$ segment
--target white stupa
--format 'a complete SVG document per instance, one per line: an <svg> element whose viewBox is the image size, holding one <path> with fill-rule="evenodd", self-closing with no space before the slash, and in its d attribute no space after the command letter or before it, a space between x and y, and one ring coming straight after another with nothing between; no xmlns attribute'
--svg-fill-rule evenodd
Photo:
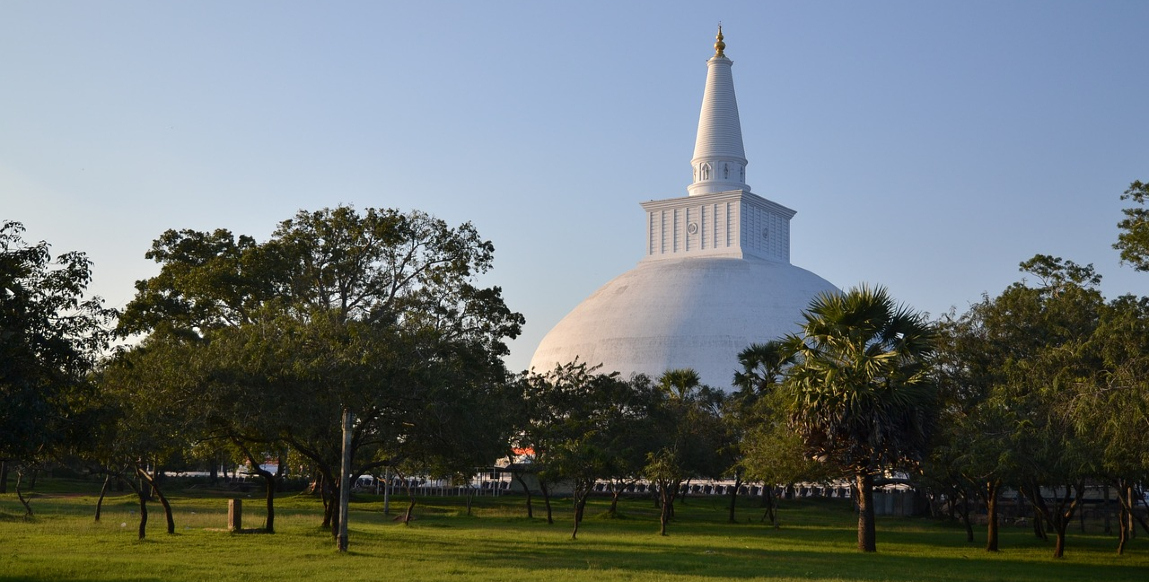
<svg viewBox="0 0 1149 582"><path fill-rule="evenodd" d="M839 290L818 275L790 264L790 221L795 211L752 193L745 181L746 160L732 76L720 26L714 56L710 57L693 158L693 183L687 188L689 196L641 203L646 215L645 256L636 267L607 283L571 311L543 339L532 357L531 367L540 373L574 360L603 366L600 372L643 373L655 378L669 369L693 367L706 385L729 390L739 365L736 355L752 343L763 342L797 331L802 311L817 294Z"/></svg>

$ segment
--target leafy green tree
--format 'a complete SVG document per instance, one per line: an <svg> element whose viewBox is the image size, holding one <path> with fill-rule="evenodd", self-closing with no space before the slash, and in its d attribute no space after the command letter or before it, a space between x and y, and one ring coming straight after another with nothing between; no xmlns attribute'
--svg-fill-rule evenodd
<svg viewBox="0 0 1149 582"><path fill-rule="evenodd" d="M586 502L598 480L637 475L640 468L638 460L646 451L642 449L652 401L643 381L626 382L614 374L597 374L597 368L576 361L559 366L545 374L529 373L524 379L529 406L528 422L520 433L518 444L535 452L532 468L546 495L550 484L560 481L572 485L574 513L572 539L576 538L584 517ZM548 500L548 523L551 514Z"/></svg>
<svg viewBox="0 0 1149 582"><path fill-rule="evenodd" d="M1129 330L1136 327L1136 303L1143 301L1130 298L1120 298L1113 303L1113 320L1101 330L1106 369L1115 372L1106 378L1106 383L1120 388L1104 392L1089 399L1089 419L1084 421L1084 425L1096 428L1097 417L1104 417L1104 401L1110 400L1125 416L1105 426L1124 433L1120 436L1109 433L1115 440L1107 441L1105 471L1111 479L1115 473L1126 473L1128 469L1116 469L1117 464L1123 467L1144 467L1146 463L1143 457L1139 462L1120 450L1135 451L1137 439L1122 429L1127 426L1138 426L1145 417L1144 387L1139 379L1134 379L1128 372L1141 366L1143 351L1136 344L1142 336L1127 335ZM1125 218L1118 223L1120 232L1114 248L1119 250L1122 261L1131 264L1137 271L1149 271L1149 210L1144 207L1149 194L1149 184L1134 180L1120 198L1134 201L1138 206L1123 209ZM1133 532L1132 522L1138 518L1133 508L1133 482L1124 477L1117 477L1117 485L1122 506L1122 527L1118 551L1122 551ZM1144 483L1149 477L1142 473L1139 481ZM1143 526L1149 534L1149 526L1142 522Z"/></svg>
<svg viewBox="0 0 1149 582"><path fill-rule="evenodd" d="M696 371L688 368L670 370L660 376L657 382L661 389L661 397L651 412L653 427L657 437L654 448L647 452L647 461L643 475L657 487L660 510L660 535L667 535L667 527L674 514L674 504L686 479L693 477L719 477L731 465L722 454L727 447L728 434L721 418L721 411L724 398L722 393L702 384Z"/></svg>
<svg viewBox="0 0 1149 582"><path fill-rule="evenodd" d="M1078 434L1087 435L1097 444L1099 451L1096 461L1100 480L1107 487L1111 486L1117 491L1121 512L1117 553L1123 553L1138 520L1148 534L1149 526L1136 511L1135 484L1149 482L1149 433L1144 428L1149 422L1149 306L1149 298L1127 295L1116 298L1105 306L1091 342L1102 366L1091 382L1079 391L1071 409Z"/></svg>
<svg viewBox="0 0 1149 582"><path fill-rule="evenodd" d="M1137 302L1130 297L1106 307L1097 287L1101 279L1091 267L1040 254L1021 264L1021 270L1036 278L1034 283L1024 281L1013 284L996 297L983 299L962 316L942 326L944 339L936 367L942 392L943 434L926 469L935 477L982 496L989 512L987 550L997 550L997 491L1005 484L1016 488L1036 510L1035 533L1044 538L1043 524L1049 524L1057 534L1054 556L1064 555L1066 527L1081 504L1085 484L1099 478L1118 479L1129 460L1125 446L1138 440L1126 431L1126 423L1137 425L1136 385L1124 371L1139 369L1142 350Z"/></svg>
<svg viewBox="0 0 1149 582"><path fill-rule="evenodd" d="M1013 429L1013 423L1007 407L1009 401L999 396L1007 380L1004 367L1019 349L1030 353L1037 348L1029 331L1011 319L1007 310L999 310L995 302L987 297L959 317L951 314L938 322L938 348L933 358L933 370L939 392L939 419L930 456L924 461L918 482L943 494L949 502L951 512L960 511L969 542L974 541L970 510L975 500L980 500L987 508L987 534L985 550L993 552L998 551L999 535L999 499L1010 455L1002 446Z"/></svg>
<svg viewBox="0 0 1149 582"><path fill-rule="evenodd" d="M1080 503L1081 493L1093 470L1090 440L1073 426L1073 402L1100 370L1091 342L1104 302L1095 288L1100 279L1090 267L1042 254L1021 264L1021 270L1039 279L1035 286L1023 281L1012 285L995 298L984 298L961 317L942 327L944 340L937 368L943 396L942 417L945 429L926 470L937 478L948 479L959 495L976 494L985 502L989 513L986 550L997 550L997 492L1006 483L1023 494L1039 514L1034 532L1044 537L1043 523L1049 523L1059 535L1054 555L1060 556L1064 549L1064 531Z"/></svg>
<svg viewBox="0 0 1149 582"><path fill-rule="evenodd" d="M777 507L773 486L780 483L791 483L800 478L796 465L805 465L800 449L786 446L797 444L796 436L786 425L784 414L784 403L778 399L777 394L786 368L793 363L792 353L781 340L752 344L739 353L738 358L743 370L735 372L733 383L739 389L724 402L723 419L729 434L730 443L731 471L735 477L727 520L735 523L735 507L738 491L744 479L757 480L764 483L764 500L767 509L762 519L769 516L772 524L777 526Z"/></svg>
<svg viewBox="0 0 1149 582"><path fill-rule="evenodd" d="M755 404L750 417L751 421L743 434L740 446L742 457L739 461L746 481L763 483L763 502L766 507L761 520L768 519L773 527L779 527L780 519L775 489L777 485L789 486L798 482L826 481L839 477L830 467L807 456L803 441L790 425L788 403L781 391L762 396Z"/></svg>
<svg viewBox="0 0 1149 582"><path fill-rule="evenodd" d="M1118 242L1113 245L1120 253L1121 260L1130 264L1138 271L1149 271L1149 209L1144 207L1146 200L1149 196L1149 184L1134 180L1120 198L1134 202L1139 206L1122 209L1125 217L1118 223L1118 227L1121 231L1118 236Z"/></svg>
<svg viewBox="0 0 1149 582"><path fill-rule="evenodd" d="M671 445L662 447L652 452L648 453L647 464L644 469L644 476L657 486L660 511L660 535L666 536L669 522L673 516L673 504L677 494L678 487L688 475L685 468L681 453L677 447Z"/></svg>
<svg viewBox="0 0 1149 582"><path fill-rule="evenodd" d="M161 487L162 467L172 458L190 449L191 443L203 433L196 417L184 414L185 409L171 406L165 399L171 394L170 386L189 383L189 351L184 344L188 340L173 338L150 338L129 351L122 351L103 365L97 376L105 409L105 422L98 433L91 435L96 445L85 450L85 457L96 461L108 475L130 486L137 496L139 508L138 538L144 540L149 516L147 505L154 493L163 507L167 534L174 534L176 528L172 508Z"/></svg>
<svg viewBox="0 0 1149 582"><path fill-rule="evenodd" d="M904 306L897 306L884 288L862 286L841 294L825 294L815 298L805 312L801 335L792 337L796 361L787 374L786 386L792 402L791 422L802 437L809 455L853 476L853 486L859 509L858 550L868 552L876 550L873 497L875 478L921 461L925 457L934 412L936 389L928 374L928 358L934 348L934 332L921 315Z"/></svg>
<svg viewBox="0 0 1149 582"><path fill-rule="evenodd" d="M1016 352L1004 364L1005 381L996 397L1013 423L1013 430L1005 441L1007 471L1042 519L1054 529L1056 536L1054 557L1062 557L1065 549L1065 533L1075 513L1080 507L1087 480L1096 475L1097 442L1074 426L1072 411L1078 394L1090 385L1101 365L1090 345L1101 316L1104 301L1097 287L1101 279L1090 265L1082 266L1054 257L1039 255L1020 264L1022 270L1037 277L1037 285L1013 284L995 302L1000 314L1009 318L1012 325L1026 326L1031 349Z"/></svg>
<svg viewBox="0 0 1149 582"><path fill-rule="evenodd" d="M201 388L212 392L197 399L198 412L218 434L261 448L284 442L309 459L319 475L326 507L324 524L338 531L335 511L342 440L338 419L345 408L354 412L353 474L427 455L434 444L443 458L457 458L458 440L442 438L475 399L461 398L459 391L481 391L505 381L505 339L517 336L523 317L505 307L498 287L479 288L472 281L492 265L493 247L468 223L455 228L423 213L341 207L301 213L281 223L265 244L226 232L167 231L146 255L162 265L159 276L137 283L137 298L126 308L120 332L191 337L204 351L196 370ZM169 402L192 402L196 394L175 392Z"/></svg>
<svg viewBox="0 0 1149 582"><path fill-rule="evenodd" d="M774 392L781 383L787 368L794 362L793 354L786 343L780 339L762 343L753 343L738 354L738 359L743 369L735 373L733 382L738 388L738 393L743 401L753 401L755 397L763 396Z"/></svg>
<svg viewBox="0 0 1149 582"><path fill-rule="evenodd" d="M556 397L555 379L569 375L586 366L576 361L556 366L553 370L541 373L531 370L519 378L518 384L520 397L515 410L515 435L512 440L515 449L524 453L528 463L512 463L511 470L524 490L528 517L533 517L531 482L527 480L528 475L534 479L543 497L547 524L553 524L553 509L551 504L550 493L554 481L560 478L558 465L553 462L552 454L564 437L562 429L563 420L568 413L560 399ZM510 456L513 460L517 455L512 451Z"/></svg>
<svg viewBox="0 0 1149 582"><path fill-rule="evenodd" d="M647 453L657 447L660 441L656 412L662 400L663 393L646 375L636 374L626 381L627 389L617 393L620 397L614 402L610 412L611 421L604 436L611 452L609 459L600 478L608 481L608 489L611 495L611 503L607 512L610 517L618 517L618 503L622 494L641 480L647 460Z"/></svg>
<svg viewBox="0 0 1149 582"><path fill-rule="evenodd" d="M407 413L397 418L392 433L400 436L383 443L375 458L411 460L422 465L431 476L468 484L477 472L490 468L494 461L504 455L514 433L514 404L518 394L513 382L505 381L501 374L492 374L485 350L468 350L455 347L448 357L442 357L431 369L420 375L422 382L416 388L414 395L419 403L416 407L417 414ZM468 514L472 508L468 497Z"/></svg>
<svg viewBox="0 0 1149 582"><path fill-rule="evenodd" d="M552 450L552 457L560 475L573 484L574 502L574 540L584 516L586 503L598 479L621 474L635 468L636 446L643 444L643 440L632 441L636 428L647 424L649 401L642 400L641 395L633 390L633 385L618 378L616 374L601 374L581 369L572 377L560 378L556 383L563 407L567 412L563 417L560 429L563 437Z"/></svg>
<svg viewBox="0 0 1149 582"><path fill-rule="evenodd" d="M91 278L91 263L82 252L67 252L53 259L47 242L29 244L23 240L23 224L5 221L0 224L0 363L0 455L1 473L6 477L9 463L21 471L83 439L87 425L83 420L91 401L87 376L108 344L107 326L114 318L114 311L105 307L99 297L84 297ZM0 481L0 492L7 486Z"/></svg>

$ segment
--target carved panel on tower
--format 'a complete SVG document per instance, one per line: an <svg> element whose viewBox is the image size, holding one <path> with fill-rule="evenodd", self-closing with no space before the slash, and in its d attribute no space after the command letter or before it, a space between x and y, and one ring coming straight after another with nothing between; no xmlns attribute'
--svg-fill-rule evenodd
<svg viewBox="0 0 1149 582"><path fill-rule="evenodd" d="M680 257L754 257L789 261L789 220L794 212L782 206L741 190L734 190L704 195L645 202L643 206L648 212L647 259L670 259Z"/></svg>

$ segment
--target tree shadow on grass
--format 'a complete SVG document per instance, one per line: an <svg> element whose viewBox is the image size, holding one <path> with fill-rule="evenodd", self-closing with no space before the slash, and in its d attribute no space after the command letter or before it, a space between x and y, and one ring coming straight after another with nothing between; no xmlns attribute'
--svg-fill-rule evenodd
<svg viewBox="0 0 1149 582"><path fill-rule="evenodd" d="M49 578L43 578L44 582L106 582L107 578L91 578L77 577L61 576L54 574ZM0 582L37 582L38 579L30 579L25 576L7 576L0 574ZM167 582L164 578L160 577L150 578L145 578L133 577L132 582Z"/></svg>
<svg viewBox="0 0 1149 582"><path fill-rule="evenodd" d="M1048 582L1052 580L1069 580L1144 581L1146 571L1144 565L1067 563L1058 561L1036 562L1023 556L1016 559L1001 555L945 558L940 557L881 554L864 554L853 551L819 551L779 550L714 546L709 548L660 547L657 543L621 543L613 540L606 544L545 544L527 552L516 546L469 555L467 559L480 564L489 561L492 567L515 567L543 578L547 570L603 570L626 571L640 578L674 574L720 579L771 578L856 580L863 581L905 580L951 582L1002 580L1025 582Z"/></svg>
<svg viewBox="0 0 1149 582"><path fill-rule="evenodd" d="M1107 539L1082 537L1065 560L1054 560L1045 553L1052 547L1021 532L1004 532L1003 552L992 554L964 541L964 530L925 520L890 519L879 522L879 553L858 553L851 514L830 508L833 515L824 515L815 507L816 517L832 519L809 519L778 530L762 524L731 523L710 519L686 519L671 528L670 538L657 536L653 521L602 519L603 531L595 532L597 519L586 521L577 541L569 540L568 523L496 519L461 520L433 517L409 529L374 528L357 535L364 556L374 553L369 547L378 542L415 543L480 568L512 568L531 578L561 577L564 571L611 571L636 579L652 579L674 574L716 579L881 580L964 581L968 580L1038 582L1074 580L1145 581L1146 561L1140 550L1122 559L1108 553ZM483 536L482 530L498 530L501 535ZM1079 547L1081 561L1072 554ZM441 528L454 530L446 536Z"/></svg>

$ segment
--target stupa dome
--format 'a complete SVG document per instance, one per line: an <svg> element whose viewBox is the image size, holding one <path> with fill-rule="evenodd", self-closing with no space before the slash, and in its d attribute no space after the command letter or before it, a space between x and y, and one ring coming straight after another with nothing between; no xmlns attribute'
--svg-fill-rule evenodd
<svg viewBox="0 0 1149 582"><path fill-rule="evenodd" d="M684 197L645 202L647 236L645 256L637 266L607 283L576 307L543 338L529 365L538 373L575 360L602 367L600 372L643 373L655 378L670 369L693 368L705 384L728 391L740 366L736 355L747 347L798 331L802 312L818 294L840 292L835 286L815 274L790 264L790 220L796 212L752 193L745 181L746 165L731 68L720 27L714 55L710 60L692 164L694 179Z"/></svg>
<svg viewBox="0 0 1149 582"><path fill-rule="evenodd" d="M603 365L602 372L645 373L655 379L668 369L690 367L698 372L703 383L722 389L730 389L734 373L740 369L736 354L755 342L764 342L798 330L801 312L817 294L839 290L816 274L784 262L756 259L715 258L687 258L642 263L605 284L562 319L541 341L530 364L539 372L549 371L556 364L575 360Z"/></svg>

